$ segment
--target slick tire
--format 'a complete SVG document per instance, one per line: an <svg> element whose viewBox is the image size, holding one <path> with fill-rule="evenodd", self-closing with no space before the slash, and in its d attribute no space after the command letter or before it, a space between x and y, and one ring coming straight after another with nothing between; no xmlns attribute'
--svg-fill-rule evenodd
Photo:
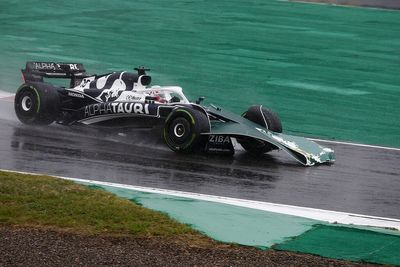
<svg viewBox="0 0 400 267"><path fill-rule="evenodd" d="M273 132L282 133L282 124L280 119L276 113L269 109L261 107L263 105L254 105L249 108L242 116L247 119ZM263 154L275 149L279 149L277 147L267 142L265 142L252 138L243 138L237 140L245 150L253 154Z"/></svg>
<svg viewBox="0 0 400 267"><path fill-rule="evenodd" d="M54 87L49 84L30 82L31 83L26 83L20 86L16 93L14 105L15 111L18 118L22 123L30 125L46 125L50 124L56 120L60 111L60 99L58 93Z"/></svg>
<svg viewBox="0 0 400 267"><path fill-rule="evenodd" d="M187 153L195 151L201 143L202 138L201 134L205 133L210 131L210 126L208 116L200 111L185 107L179 107L170 113L165 122L163 132L163 137L165 142L170 149L176 152Z"/></svg>

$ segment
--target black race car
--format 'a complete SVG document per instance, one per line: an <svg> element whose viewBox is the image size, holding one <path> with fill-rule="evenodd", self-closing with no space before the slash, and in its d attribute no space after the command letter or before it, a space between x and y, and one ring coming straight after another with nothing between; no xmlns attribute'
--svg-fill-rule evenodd
<svg viewBox="0 0 400 267"><path fill-rule="evenodd" d="M196 152L200 151L210 153L233 154L235 150L231 139L235 139L247 151L254 154L261 154L277 149L282 149L303 165L309 166L318 163L334 162L335 158L333 150L319 145L305 138L282 134L282 125L278 116L272 111L260 105L251 106L241 117L214 105L206 106L201 105L203 98L199 98L196 102L190 102L184 95L181 87L175 86L149 86L152 78L146 74L147 68L135 68L136 72L115 72L99 75L89 75L81 63L27 62L26 68L22 70L24 82L17 91L15 98L15 112L21 122L32 125L47 125L54 122L65 125L79 124L112 127L130 126L135 127L152 127L156 124L162 124L163 129L162 136L167 146L172 150L178 152ZM57 86L44 81L50 78L62 78L69 79L69 86Z"/></svg>

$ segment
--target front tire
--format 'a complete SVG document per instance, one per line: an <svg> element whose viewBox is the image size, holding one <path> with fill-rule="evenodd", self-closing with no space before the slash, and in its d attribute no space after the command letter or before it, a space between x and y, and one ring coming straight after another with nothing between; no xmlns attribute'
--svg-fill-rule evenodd
<svg viewBox="0 0 400 267"><path fill-rule="evenodd" d="M20 86L16 93L14 105L15 111L18 118L22 123L30 125L46 125L50 124L56 120L59 114L60 106L60 101L58 93L55 88L48 84L39 83L35 83L26 83Z"/></svg>
<svg viewBox="0 0 400 267"><path fill-rule="evenodd" d="M269 109L263 108L262 105L254 105L249 108L242 116L247 119L273 132L282 133L282 125L281 121L276 113ZM250 153L258 155L266 153L279 148L267 142L252 138L242 138L237 140L245 150Z"/></svg>
<svg viewBox="0 0 400 267"><path fill-rule="evenodd" d="M170 149L176 152L188 153L194 151L201 142L200 142L202 138L201 134L205 133L210 131L209 120L207 115L197 110L192 109L185 107L180 107L171 112L167 118L165 122L163 133L163 137L165 142Z"/></svg>

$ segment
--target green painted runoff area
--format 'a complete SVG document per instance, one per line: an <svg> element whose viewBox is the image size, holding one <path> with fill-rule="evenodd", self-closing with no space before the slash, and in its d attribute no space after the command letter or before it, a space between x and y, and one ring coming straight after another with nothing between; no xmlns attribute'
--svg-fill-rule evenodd
<svg viewBox="0 0 400 267"><path fill-rule="evenodd" d="M315 220L236 206L212 202L138 191L107 186L89 185L89 186L106 190L119 196L133 201L148 208L166 213L180 222L188 224L197 230L219 241L257 247L265 249L272 247L276 249L308 253L332 258L388 264L400 264L400 235L398 231L386 229L371 228L358 226L347 227L339 225L331 225Z"/></svg>
<svg viewBox="0 0 400 267"><path fill-rule="evenodd" d="M321 255L325 257L358 261L373 262L375 263L400 265L400 236L396 235L392 235L366 230L340 226L324 225L316 225L310 230L303 234L275 247L277 249Z"/></svg>
<svg viewBox="0 0 400 267"><path fill-rule="evenodd" d="M194 229L198 230L215 239L223 242L234 243L262 248L267 248L277 243L281 243L287 240L291 237L299 235L310 229L313 225L322 222L314 220L292 216L267 212L212 202L202 201L186 198L175 197L159 194L148 193L106 186L100 186L104 189L117 195L131 200L148 208L166 213L172 217L183 223L191 225Z"/></svg>
<svg viewBox="0 0 400 267"><path fill-rule="evenodd" d="M199 96L206 96L209 103L215 103L240 114L253 104L261 103L277 111L283 122L284 129L288 133L324 138L400 147L399 131L400 127L400 12L396 11L298 3L272 0L240 1L135 1L123 0L115 2L102 0L74 1L43 1L35 0L17 1L5 0L0 3L0 90L14 93L20 82L20 70L27 60L82 62L90 72L99 73L117 70L130 70L140 64L152 68L154 84L182 86L192 100Z"/></svg>

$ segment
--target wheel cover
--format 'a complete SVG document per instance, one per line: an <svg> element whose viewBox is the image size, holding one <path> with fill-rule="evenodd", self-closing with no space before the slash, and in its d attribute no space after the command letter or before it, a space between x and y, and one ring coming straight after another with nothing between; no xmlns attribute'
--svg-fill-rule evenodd
<svg viewBox="0 0 400 267"><path fill-rule="evenodd" d="M185 135L186 130L184 125L181 123L179 123L174 126L174 135L179 138L180 138Z"/></svg>
<svg viewBox="0 0 400 267"><path fill-rule="evenodd" d="M33 102L30 96L27 95L23 97L21 101L21 106L22 108L25 112L30 111L33 105L32 104Z"/></svg>

